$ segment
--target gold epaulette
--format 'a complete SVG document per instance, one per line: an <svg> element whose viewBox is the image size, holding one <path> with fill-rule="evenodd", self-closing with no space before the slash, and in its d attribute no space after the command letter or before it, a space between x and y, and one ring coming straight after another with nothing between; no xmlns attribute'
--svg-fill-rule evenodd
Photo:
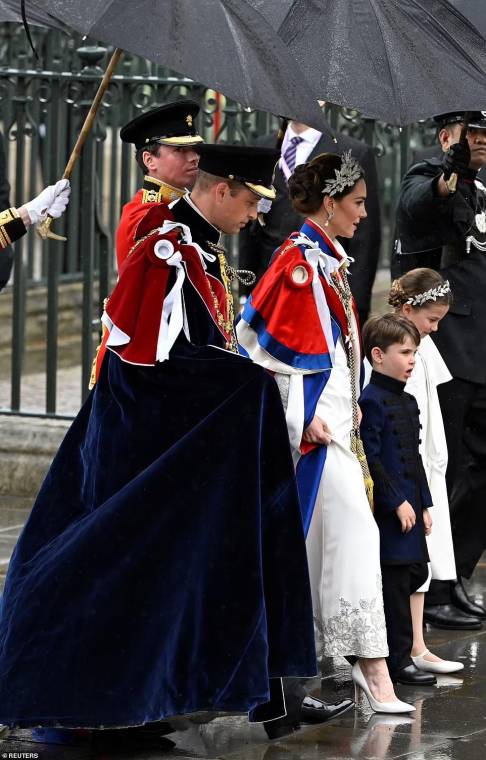
<svg viewBox="0 0 486 760"><path fill-rule="evenodd" d="M142 203L169 203L181 197L185 194L185 190L178 189L153 177L145 175L142 190Z"/></svg>
<svg viewBox="0 0 486 760"><path fill-rule="evenodd" d="M3 249L7 247L20 238L27 230L16 208L10 208L1 212L0 213L0 248Z"/></svg>

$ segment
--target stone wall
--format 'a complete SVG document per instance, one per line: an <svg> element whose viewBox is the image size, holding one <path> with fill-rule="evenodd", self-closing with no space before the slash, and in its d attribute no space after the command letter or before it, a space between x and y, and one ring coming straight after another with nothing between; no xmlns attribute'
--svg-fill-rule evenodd
<svg viewBox="0 0 486 760"><path fill-rule="evenodd" d="M70 424L70 420L61 420L37 417L23 417L12 415L0 415L0 495L26 497L33 497L37 493L52 460Z"/></svg>

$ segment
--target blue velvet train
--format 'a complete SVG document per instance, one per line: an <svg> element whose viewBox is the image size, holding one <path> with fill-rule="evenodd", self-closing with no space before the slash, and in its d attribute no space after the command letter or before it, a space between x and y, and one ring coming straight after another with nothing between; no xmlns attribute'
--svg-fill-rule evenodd
<svg viewBox="0 0 486 760"><path fill-rule="evenodd" d="M69 430L50 469L14 553L5 586L0 624L0 722L8 725L86 727L138 725L168 716L201 710L246 711L268 700L270 676L311 676L316 670L312 616L303 531L280 397L272 377L248 360L211 347L196 348L179 340L171 353L171 361L147 368L125 364L115 354L107 354L98 383Z"/></svg>

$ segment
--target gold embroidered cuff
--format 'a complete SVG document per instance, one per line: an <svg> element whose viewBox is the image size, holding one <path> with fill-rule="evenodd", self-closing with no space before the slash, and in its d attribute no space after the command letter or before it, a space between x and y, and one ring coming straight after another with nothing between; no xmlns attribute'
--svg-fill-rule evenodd
<svg viewBox="0 0 486 760"><path fill-rule="evenodd" d="M16 208L10 208L0 212L0 248L3 249L7 247L20 238L27 230Z"/></svg>

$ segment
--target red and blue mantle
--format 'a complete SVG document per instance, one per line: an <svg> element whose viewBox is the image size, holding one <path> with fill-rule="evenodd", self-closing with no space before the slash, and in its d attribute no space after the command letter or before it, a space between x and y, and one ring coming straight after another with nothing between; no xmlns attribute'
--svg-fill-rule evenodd
<svg viewBox="0 0 486 760"><path fill-rule="evenodd" d="M304 235L325 253L338 260L343 259L332 242L318 226L308 219L298 233L293 233L274 253L271 265L256 287L245 305L241 317L257 335L259 345L275 359L291 367L305 371L322 371L332 369L331 351L322 328L312 286L314 271L305 256L305 246L294 242ZM331 315L333 337L336 343L339 335L348 335L347 322L343 306L337 293L320 272L319 277ZM293 275L297 266L303 268L308 275L304 282L296 282Z"/></svg>

